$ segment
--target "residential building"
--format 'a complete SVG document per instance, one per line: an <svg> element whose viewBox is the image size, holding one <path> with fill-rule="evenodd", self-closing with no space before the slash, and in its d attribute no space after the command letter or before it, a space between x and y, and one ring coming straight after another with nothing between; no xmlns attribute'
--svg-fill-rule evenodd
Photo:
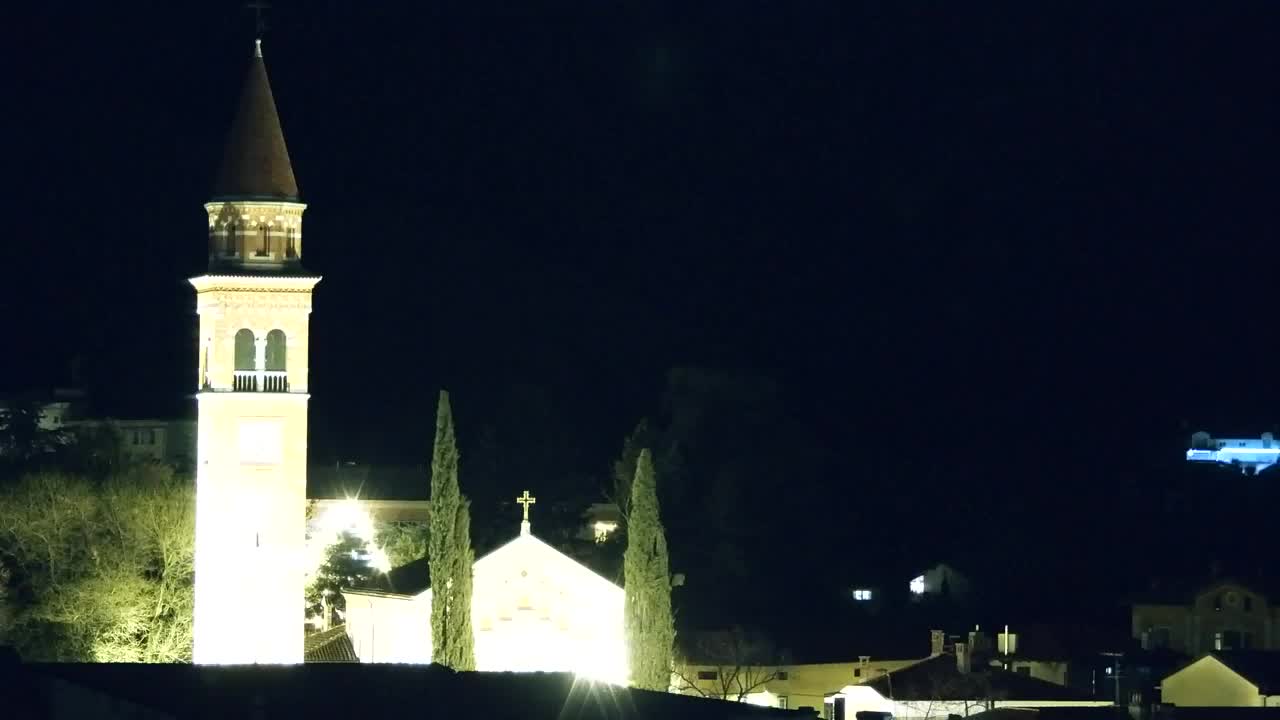
<svg viewBox="0 0 1280 720"><path fill-rule="evenodd" d="M1170 649L1192 657L1215 651L1262 649L1267 650L1280 650L1280 607L1273 605L1269 597L1258 589L1235 580L1221 579L1186 595L1152 596L1132 605L1132 635L1144 650Z"/></svg>
<svg viewBox="0 0 1280 720"><path fill-rule="evenodd" d="M823 716L829 720L853 720L861 713L888 713L891 718L943 718L953 715L966 716L994 708L1105 707L1113 703L1095 699L1077 690L1030 677L1024 674L974 665L966 643L957 643L953 652L939 654L866 682L848 685L826 696Z"/></svg>
<svg viewBox="0 0 1280 720"><path fill-rule="evenodd" d="M763 664L745 660L737 662L730 659L704 658L682 665L673 679L673 690L680 693L780 708L801 709L806 708L821 709L826 695L834 689L876 678L919 662L924 658L874 659L868 655L850 661L818 663L790 663L780 660Z"/></svg>
<svg viewBox="0 0 1280 720"><path fill-rule="evenodd" d="M1164 678L1161 685L1161 699L1163 704L1179 707L1268 707L1280 706L1280 651L1212 651L1201 656Z"/></svg>
<svg viewBox="0 0 1280 720"><path fill-rule="evenodd" d="M57 444L69 444L77 433L107 429L115 433L120 441L120 450L125 458L132 461L164 462L182 470L194 468L196 431L196 422L190 418L145 416L139 417L111 417L94 411L87 392L80 388L55 388L52 393L23 398L13 397L0 399L0 411L16 408L21 403L28 403L37 415L37 426L39 430L53 435Z"/></svg>
<svg viewBox="0 0 1280 720"><path fill-rule="evenodd" d="M943 598L956 601L964 601L970 597L972 590L972 584L968 576L945 563L938 563L924 570L908 581L908 588L913 598Z"/></svg>
<svg viewBox="0 0 1280 720"><path fill-rule="evenodd" d="M1213 438L1208 432L1198 432L1192 435L1189 448L1186 452L1186 459L1190 462L1209 462L1237 466L1242 472L1257 473L1277 463L1280 458L1280 444L1270 432L1263 433L1260 438Z"/></svg>

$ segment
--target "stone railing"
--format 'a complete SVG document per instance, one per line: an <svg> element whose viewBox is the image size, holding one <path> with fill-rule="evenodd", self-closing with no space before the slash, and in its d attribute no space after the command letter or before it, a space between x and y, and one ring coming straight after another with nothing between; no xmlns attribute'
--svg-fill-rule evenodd
<svg viewBox="0 0 1280 720"><path fill-rule="evenodd" d="M286 371L248 370L234 370L233 390L237 392L289 392L289 385Z"/></svg>

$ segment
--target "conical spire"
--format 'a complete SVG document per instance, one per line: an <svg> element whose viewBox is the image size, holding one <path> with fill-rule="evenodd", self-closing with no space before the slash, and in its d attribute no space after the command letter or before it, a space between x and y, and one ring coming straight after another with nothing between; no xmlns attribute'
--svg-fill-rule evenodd
<svg viewBox="0 0 1280 720"><path fill-rule="evenodd" d="M297 200L298 191L262 55L261 44L258 40L224 155L223 163L214 188L214 200L254 199Z"/></svg>

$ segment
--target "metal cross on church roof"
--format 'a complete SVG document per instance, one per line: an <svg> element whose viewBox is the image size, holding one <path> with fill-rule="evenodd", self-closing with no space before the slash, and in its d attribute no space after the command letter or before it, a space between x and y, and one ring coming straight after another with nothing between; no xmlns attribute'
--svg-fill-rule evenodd
<svg viewBox="0 0 1280 720"><path fill-rule="evenodd" d="M523 515L522 522L527 523L529 522L529 506L536 503L536 498L529 495L529 491L525 490L522 496L517 498L516 502L522 505Z"/></svg>

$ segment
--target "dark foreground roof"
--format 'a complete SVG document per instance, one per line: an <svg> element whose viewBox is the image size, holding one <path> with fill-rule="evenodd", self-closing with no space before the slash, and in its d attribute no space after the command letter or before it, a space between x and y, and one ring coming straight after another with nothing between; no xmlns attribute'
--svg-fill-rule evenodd
<svg viewBox="0 0 1280 720"><path fill-rule="evenodd" d="M687 718L699 720L801 720L813 714L664 693L618 688L578 681L566 673L457 673L438 666L322 664L278 667L220 667L181 665L105 664L12 664L0 667L0 687L23 689L23 696L7 695L5 717L100 718L132 717L213 718L342 718L472 718L526 720L629 720L633 718ZM14 709L18 702L37 707L35 712Z"/></svg>
<svg viewBox="0 0 1280 720"><path fill-rule="evenodd" d="M864 684L872 687L884 697L899 700L958 700L988 697L1011 701L1076 700L1089 700L1089 696L1074 689L1014 672L978 667L967 673L960 672L954 655L947 653L938 655L908 667L884 675Z"/></svg>

